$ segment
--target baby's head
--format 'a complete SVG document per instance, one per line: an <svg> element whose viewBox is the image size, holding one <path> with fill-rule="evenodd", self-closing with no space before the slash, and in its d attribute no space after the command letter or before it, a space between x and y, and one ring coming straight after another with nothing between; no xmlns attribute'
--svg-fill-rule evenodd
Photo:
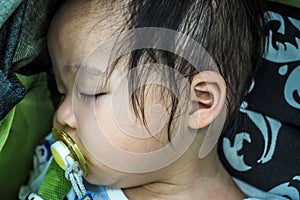
<svg viewBox="0 0 300 200"><path fill-rule="evenodd" d="M228 118L236 109L254 70L253 66L256 54L260 54L261 46L260 29L262 17L256 1L183 1L179 0L157 1L145 0L111 1L97 0L84 1L70 0L63 5L55 16L49 31L48 43L58 90L63 95L54 119L54 126L67 132L77 144L87 159L89 174L86 178L89 182L119 187L131 187L169 178L176 171L184 166L202 159L209 153L215 158L217 153L209 150L214 148L224 124L231 124ZM209 126L215 121L215 126Z"/></svg>

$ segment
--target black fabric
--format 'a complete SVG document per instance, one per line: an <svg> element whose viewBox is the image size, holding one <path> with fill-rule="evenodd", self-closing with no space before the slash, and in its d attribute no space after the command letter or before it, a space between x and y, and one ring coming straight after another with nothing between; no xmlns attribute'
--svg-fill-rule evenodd
<svg viewBox="0 0 300 200"><path fill-rule="evenodd" d="M300 60L294 62L286 63L275 63L265 60L262 63L262 67L258 71L253 91L249 93L245 101L249 103L247 109L262 113L266 115L277 119L284 123L300 127L300 109L295 108L292 104L300 105L300 82L297 83L291 83L294 87L290 94L286 94L295 100L293 103L287 101L284 94L287 89L285 88L287 83L292 76L300 75L299 72ZM279 74L279 71L286 71L283 75ZM296 77L300 81L300 77ZM290 93L287 90L286 93Z"/></svg>
<svg viewBox="0 0 300 200"><path fill-rule="evenodd" d="M14 54L17 46L20 35L23 19L26 8L27 0L24 0L9 18L3 25L0 30L0 91L0 120L2 120L11 109L25 96L26 92L25 88L17 78L11 70L12 63Z"/></svg>
<svg viewBox="0 0 300 200"><path fill-rule="evenodd" d="M225 133L219 144L219 155L224 165L233 176L265 191L292 199L300 199L300 9L276 3L269 3L267 13L270 19L266 25L266 33L269 38L267 45L268 48L263 60L247 96L241 106L239 114L241 119L236 133Z"/></svg>

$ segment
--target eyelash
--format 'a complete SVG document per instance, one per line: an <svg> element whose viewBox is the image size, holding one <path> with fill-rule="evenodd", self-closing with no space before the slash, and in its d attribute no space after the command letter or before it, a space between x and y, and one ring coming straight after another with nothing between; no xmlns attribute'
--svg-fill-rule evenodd
<svg viewBox="0 0 300 200"><path fill-rule="evenodd" d="M86 94L82 93L79 93L79 96L81 100L85 103L90 103L98 101L101 96L106 94L104 93L100 93L93 95Z"/></svg>
<svg viewBox="0 0 300 200"><path fill-rule="evenodd" d="M93 95L83 93L79 93L78 95L81 100L85 103L90 103L98 101L101 96L106 94L104 93L100 93ZM60 98L60 102L62 102L63 101L65 97L65 93L62 93L58 92L58 94Z"/></svg>

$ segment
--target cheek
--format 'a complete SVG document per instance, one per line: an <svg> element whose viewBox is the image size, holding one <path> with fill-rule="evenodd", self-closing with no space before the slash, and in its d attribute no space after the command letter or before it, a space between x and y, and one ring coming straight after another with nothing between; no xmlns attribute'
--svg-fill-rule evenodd
<svg viewBox="0 0 300 200"><path fill-rule="evenodd" d="M145 154L159 149L168 143L167 136L165 129L153 136L148 131L145 127L137 125L130 117L126 118L126 113L128 117L129 115L127 107L120 109L112 108L111 98L108 96L104 98L91 109L87 107L82 107L80 114L77 118L78 132L78 138L86 150L84 153L90 163L91 171L91 176L94 175L101 179L101 177L109 176L116 177L120 174L115 171L127 172L147 171L153 160L145 160ZM90 182L94 182L92 177L86 177ZM142 169L138 169L142 162L143 164ZM158 159L161 159L160 154Z"/></svg>
<svg viewBox="0 0 300 200"><path fill-rule="evenodd" d="M89 172L87 176L83 178L85 178L85 180L92 184L108 185L112 185L119 179L120 175L119 176L120 173L108 167L107 167L101 163L100 163L98 159L96 159L88 154L86 160L87 158L87 164Z"/></svg>
<svg viewBox="0 0 300 200"><path fill-rule="evenodd" d="M162 129L153 129L149 130L149 127L158 127L162 125L155 120L150 121L148 129L137 119L132 110L128 107L128 102L122 101L114 102L114 104L111 104L111 100L109 97L107 101L103 101L103 104L96 108L96 116L99 129L107 140L109 144L128 152L137 153L146 153L150 151L153 151L160 147L166 140L167 133ZM155 119L154 115L151 116Z"/></svg>

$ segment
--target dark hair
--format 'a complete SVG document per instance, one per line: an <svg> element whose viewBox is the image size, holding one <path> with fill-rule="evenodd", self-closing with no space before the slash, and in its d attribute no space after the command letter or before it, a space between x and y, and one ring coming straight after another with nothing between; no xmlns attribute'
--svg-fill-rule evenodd
<svg viewBox="0 0 300 200"><path fill-rule="evenodd" d="M262 0L154 0L129 0L129 7L128 11L130 16L126 28L132 29L144 27L158 27L170 29L186 34L191 37L203 46L213 59L217 67L219 72L223 77L227 85L228 113L228 119L225 125L224 131L234 128L237 120L234 116L240 104L255 73L264 48L263 26L264 24L264 8ZM186 77L190 77L198 72L196 68L182 58L172 53L157 49L149 48L132 51L130 54L129 63L129 69L135 68L141 63L145 62L145 57L151 61L162 63L178 71ZM136 114L140 114L144 122L145 117L144 110L144 93L145 88L141 88L133 93L132 92L131 100L133 108ZM172 100L171 113L169 117L168 128L169 133L172 126L173 119L176 118L175 114L178 107L178 100L175 94L169 92L168 94ZM142 78L147 78L148 75L141 73L137 74L131 73L129 77L130 88L133 89ZM174 87L179 92L177 85L176 77L167 73L169 85Z"/></svg>

